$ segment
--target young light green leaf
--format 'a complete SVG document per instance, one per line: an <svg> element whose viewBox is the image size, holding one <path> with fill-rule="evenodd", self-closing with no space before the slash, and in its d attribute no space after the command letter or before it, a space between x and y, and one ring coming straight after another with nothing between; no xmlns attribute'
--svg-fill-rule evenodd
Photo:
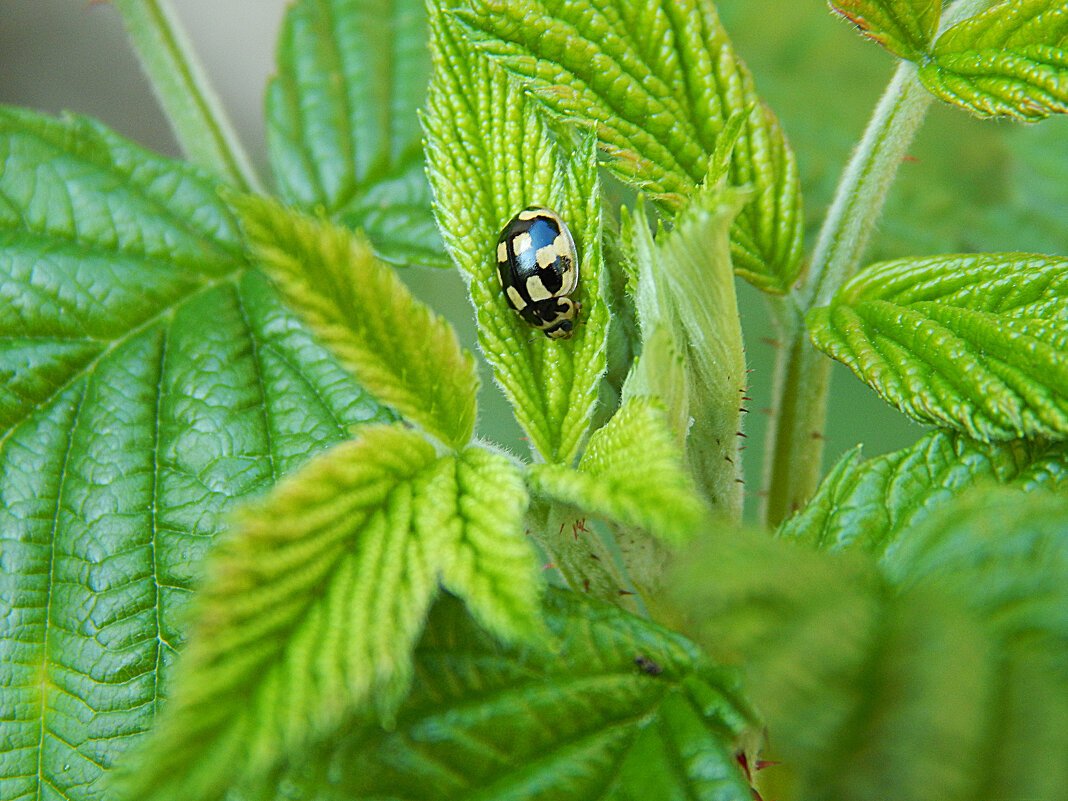
<svg viewBox="0 0 1068 801"><path fill-rule="evenodd" d="M659 404L649 398L636 398L627 402L606 425L592 436L577 470L561 465L532 465L527 476L533 489L594 516L604 518L624 526L637 527L668 542L679 543L693 535L706 510L681 462L681 451L668 427Z"/></svg>
<svg viewBox="0 0 1068 801"><path fill-rule="evenodd" d="M713 668L689 641L656 625L580 595L556 590L548 592L545 615L559 648L503 648L474 627L460 605L445 599L433 609L423 640L415 654L416 676L412 695L399 710L397 729L388 732L355 721L349 732L281 777L301 797L330 801L346 799L418 798L424 801L535 799L590 801L609 799L751 801L752 793L734 757L738 741L753 721L730 673Z"/></svg>
<svg viewBox="0 0 1068 801"><path fill-rule="evenodd" d="M538 568L520 527L527 498L518 473L501 457L475 450L439 459L425 438L399 427L367 427L361 437L322 454L265 499L243 510L234 534L216 556L210 578L200 593L194 627L167 710L154 730L141 759L124 777L127 797L138 799L218 799L230 784L261 775L317 739L330 735L342 721L373 706L380 717L390 722L412 679L412 653L441 580L458 596L471 599L474 615L500 637L539 636Z"/></svg>
<svg viewBox="0 0 1068 801"><path fill-rule="evenodd" d="M54 118L0 107L0 484L4 613L0 618L0 742L0 797L99 799L101 780L133 738L150 726L184 631L184 610L201 575L201 560L236 500L262 490L324 447L340 442L359 421L389 419L281 304L275 292L244 260L237 222L217 195L214 177L147 152L83 117Z"/></svg>
<svg viewBox="0 0 1068 801"><path fill-rule="evenodd" d="M984 12L956 24L944 32L935 43L932 58L921 65L919 75L925 86L938 97L985 117L995 116L1034 120L1068 112L1068 10L1060 0L1004 0Z"/></svg>
<svg viewBox="0 0 1068 801"><path fill-rule="evenodd" d="M676 220L675 228L653 239L643 206L639 205L635 217L624 216L623 235L630 247L633 262L632 291L642 338L642 353L623 387L623 398L654 396L664 404L673 433L685 447L690 473L712 509L734 519L740 518L742 503L738 443L747 377L733 276L731 272L727 232L742 199L736 191L709 185L702 188L689 207Z"/></svg>
<svg viewBox="0 0 1068 801"><path fill-rule="evenodd" d="M310 210L322 207L334 219L365 231L381 257L397 262L444 266L448 264L432 215L416 110L423 103L431 61L426 47L427 23L423 0L301 0L290 7L283 23L278 49L278 75L269 83L266 100L268 152L282 199Z"/></svg>
<svg viewBox="0 0 1068 801"><path fill-rule="evenodd" d="M758 287L773 292L789 291L801 268L803 223L796 164L776 117L757 97L750 72L734 53L711 0L661 0L636 4L628 0L569 1L545 4L532 0L469 0L457 13L469 30L480 36L479 47L534 88L536 97L555 113L595 127L602 151L610 157L609 166L618 176L641 187L671 212L680 210L706 176L709 158L728 119L737 111L745 114L745 129L734 150L730 180L753 187L753 199L740 213L732 230L732 254L735 270Z"/></svg>
<svg viewBox="0 0 1068 801"><path fill-rule="evenodd" d="M906 530L884 556L881 577L871 556L854 549L830 556L781 542L735 534L702 540L703 550L681 561L669 587L713 656L727 652L744 665L753 700L766 716L770 741L794 769L797 797L919 801L935 797L953 801L993 801L1018 792L1034 798L1055 797L1066 777L1063 756L1068 738L1068 616L1068 504L1057 494L988 489L945 507L922 525Z"/></svg>
<svg viewBox="0 0 1068 801"><path fill-rule="evenodd" d="M354 233L323 220L300 215L264 198L245 197L234 201L241 213L243 225L257 259L328 348L378 399L455 449L470 441L475 422L478 376L473 356L461 348L453 327L414 298L392 269L375 258L368 244Z"/></svg>
<svg viewBox="0 0 1068 801"><path fill-rule="evenodd" d="M460 30L432 3L431 7L431 45L435 63L424 120L430 176L438 219L448 249L465 276L478 319L480 343L533 446L547 462L572 463L588 430L605 361L607 310L601 294L600 193L591 137L582 137L571 153L565 153L519 88L499 68L470 48ZM497 275L496 248L499 231L520 210L533 203L553 208L569 226L579 249L580 281L573 298L582 304L581 323L570 340L550 340L523 322L507 304Z"/></svg>
<svg viewBox="0 0 1068 801"><path fill-rule="evenodd" d="M981 443L956 432L934 430L906 448L861 462L859 446L844 456L823 481L810 503L781 526L777 536L805 541L821 548L834 551L853 546L880 550L967 488L982 482L996 482L1027 490L1043 487L1058 488L1068 485L1068 447L1035 442Z"/></svg>
<svg viewBox="0 0 1068 801"><path fill-rule="evenodd" d="M832 8L858 27L861 32L901 58L920 61L928 51L937 31L943 4L942 0L831 0Z"/></svg>
<svg viewBox="0 0 1068 801"><path fill-rule="evenodd" d="M1068 260L1028 254L949 255L882 263L869 267L838 291L830 305L812 310L807 320L815 346L850 367L888 402L917 420L954 427L982 441L1037 436L1064 438L1068 431L1068 362L1063 357L1068 341L1063 322L1068 313Z"/></svg>

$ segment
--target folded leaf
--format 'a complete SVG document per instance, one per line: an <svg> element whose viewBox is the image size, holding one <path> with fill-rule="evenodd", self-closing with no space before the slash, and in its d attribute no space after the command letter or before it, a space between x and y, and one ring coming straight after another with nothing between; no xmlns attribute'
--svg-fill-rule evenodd
<svg viewBox="0 0 1068 801"><path fill-rule="evenodd" d="M1004 0L984 12L956 24L943 33L935 44L932 58L921 66L919 74L926 87L942 99L965 108L981 116L1001 116L1037 121L1053 114L1068 112L1068 15L1060 0Z"/></svg>
<svg viewBox="0 0 1068 801"><path fill-rule="evenodd" d="M201 560L236 499L261 491L321 449L342 440L359 421L389 419L283 307L265 279L247 269L236 221L217 195L217 180L199 170L153 155L83 117L56 118L0 107L0 520L4 614L0 615L1 797L99 799L101 778L136 735L150 726L183 636L186 606L201 575Z"/></svg>
<svg viewBox="0 0 1068 801"><path fill-rule="evenodd" d="M279 284L287 299L341 362L380 400L449 445L460 448L470 440L474 428L478 380L473 355L461 348L453 327L413 297L392 268L377 260L365 240L324 220L302 216L266 199L249 197L235 200L254 253L268 274Z"/></svg>
<svg viewBox="0 0 1068 801"><path fill-rule="evenodd" d="M711 0L659 0L637 3L627 0L566 0L547 4L536 0L470 0L456 12L468 28L480 37L479 47L536 90L534 95L553 112L595 128L602 151L610 157L609 167L624 180L635 183L673 212L682 208L706 175L721 132L733 113L745 114L745 127L732 155L731 181L753 187L754 198L740 213L732 230L732 255L736 271L757 286L770 292L788 292L801 267L803 222L796 165L778 121L756 95L751 73L734 53Z"/></svg>
<svg viewBox="0 0 1068 801"><path fill-rule="evenodd" d="M890 403L917 420L953 427L983 441L1039 436L1063 439L1068 432L1068 362L1063 358L1068 341L1063 321L1068 313L1068 260L1027 254L940 255L929 259L888 262L871 266L838 291L829 306L812 310L807 319L813 342L828 355L843 362Z"/></svg>
<svg viewBox="0 0 1068 801"><path fill-rule="evenodd" d="M284 20L278 48L278 73L268 85L266 103L268 153L282 199L309 209L323 208L335 219L365 231L381 257L397 262L444 266L448 264L432 214L416 111L424 101L430 61L426 46L426 15L423 0L301 0L290 7Z"/></svg>
<svg viewBox="0 0 1068 801"><path fill-rule="evenodd" d="M416 678L412 695L400 710L395 731L356 724L340 743L330 744L282 777L299 796L331 801L344 799L417 798L426 801L450 801L458 798L583 800L640 798L651 801L686 798L698 801L752 801L751 792L734 757L737 740L752 721L730 675L711 666L691 643L673 633L604 604L556 589L548 594L545 617L560 646L556 649L503 649L475 628L457 603L443 601L435 607L416 655Z"/></svg>
<svg viewBox="0 0 1068 801"><path fill-rule="evenodd" d="M518 475L504 458L479 451L439 459L424 438L401 427L367 427L361 437L323 453L264 500L243 510L234 533L214 558L210 579L199 594L194 626L166 712L153 731L139 762L131 763L122 781L126 798L199 800L222 798L231 783L253 779L302 751L309 743L332 734L341 722L372 707L389 722L412 679L412 653L441 578L459 597L471 596L473 613L498 636L539 636L538 570L520 526L527 499Z"/></svg>
<svg viewBox="0 0 1068 801"><path fill-rule="evenodd" d="M855 24L863 34L876 41L892 53L906 59L919 60L926 54L936 34L943 4L941 0L831 0L832 8Z"/></svg>
<svg viewBox="0 0 1068 801"><path fill-rule="evenodd" d="M684 445L690 474L712 510L733 519L740 519L742 506L741 461L738 445L745 394L748 382L735 288L727 242L728 228L743 200L739 194L714 183L703 187L688 207L676 219L674 230L662 232L654 239L642 204L632 218L624 214L622 232L632 257L630 286L642 339L642 352L622 388L624 398L651 396L663 402L674 436Z"/></svg>
<svg viewBox="0 0 1068 801"><path fill-rule="evenodd" d="M600 193L591 137L584 137L569 153L558 143L525 95L503 71L472 50L463 35L434 2L431 6L431 46L435 63L424 120L430 174L438 220L449 252L466 277L479 324L479 341L532 444L547 462L571 463L575 458L588 430L605 361L607 310L601 294ZM522 321L507 303L497 273L497 240L503 226L529 204L546 206L558 213L571 230L579 251L579 283L571 297L582 305L580 322L570 340L551 340Z"/></svg>
<svg viewBox="0 0 1068 801"><path fill-rule="evenodd" d="M880 551L890 546L901 534L922 521L966 489L980 483L996 482L1027 490L1043 487L1057 489L1068 485L1068 449L1063 445L1050 446L1040 442L981 443L955 432L936 430L919 439L915 445L861 462L859 447L846 454L825 478L808 505L781 525L778 536L804 540L818 547L835 551L854 545Z"/></svg>

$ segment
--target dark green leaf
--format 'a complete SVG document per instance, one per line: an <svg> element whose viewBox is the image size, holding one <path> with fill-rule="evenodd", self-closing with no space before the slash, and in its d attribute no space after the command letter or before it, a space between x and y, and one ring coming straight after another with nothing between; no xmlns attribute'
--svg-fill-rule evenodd
<svg viewBox="0 0 1068 801"><path fill-rule="evenodd" d="M734 150L730 179L753 187L756 196L740 213L731 232L734 269L757 286L773 292L788 292L800 270L802 221L796 164L776 117L757 97L751 74L733 51L710 0L660 0L637 4L628 0L567 0L546 4L533 0L471 0L457 13L471 31L481 36L480 47L535 89L535 96L555 113L595 128L602 151L610 157L609 166L622 178L638 185L672 211L680 210L705 177L720 134L733 113L743 112L746 124Z"/></svg>
<svg viewBox="0 0 1068 801"><path fill-rule="evenodd" d="M323 207L330 215L352 227L364 229L380 255L392 261L440 266L448 265L432 215L416 110L423 103L431 61L426 46L426 13L423 0L301 0L290 7L284 21L278 51L279 73L268 86L266 108L269 155L282 198L308 209Z"/></svg>
<svg viewBox="0 0 1068 801"><path fill-rule="evenodd" d="M387 418L283 308L263 278L247 269L235 222L206 174L147 153L84 118L56 119L0 108L0 531L3 537L0 685L3 798L101 798L101 777L131 740L150 725L181 640L185 606L200 575L200 560L236 499L264 489L322 447L338 442L361 420Z"/></svg>
<svg viewBox="0 0 1068 801"><path fill-rule="evenodd" d="M839 550L853 545L879 551L961 492L981 482L997 482L1028 490L1040 487L1063 488L1068 482L1068 448L1062 445L1054 446L1023 441L1004 443L981 443L955 432L935 430L910 447L861 462L859 447L844 456L826 477L807 507L781 525L778 536L802 540L824 549Z"/></svg>
<svg viewBox="0 0 1068 801"><path fill-rule="evenodd" d="M1068 112L1068 11L1061 0L1005 0L984 12L950 27L935 43L933 58L922 65L919 75L929 90L946 101L964 107L981 116L1001 116L1029 120L1042 119L1052 114Z"/></svg>
<svg viewBox="0 0 1068 801"><path fill-rule="evenodd" d="M462 349L451 325L413 297L392 268L376 259L365 239L326 221L297 214L271 200L248 197L236 200L251 247L267 273L281 286L288 302L302 314L316 334L350 371L380 400L451 447L460 448L470 441L475 424L478 377L473 355Z"/></svg>
<svg viewBox="0 0 1068 801"><path fill-rule="evenodd" d="M466 277L479 324L479 341L534 448L549 462L572 463L588 431L605 362L607 309L601 294L601 235L600 192L591 137L584 137L568 152L553 136L524 94L499 67L471 49L458 27L432 5L431 40L436 68L431 81L425 118L430 175L439 223L451 254ZM573 298L582 304L581 321L570 340L551 340L522 321L506 302L497 273L496 249L499 232L516 213L531 204L551 207L568 223L579 250L580 280Z"/></svg>
<svg viewBox="0 0 1068 801"><path fill-rule="evenodd" d="M734 748L750 722L730 675L710 666L693 645L677 635L604 604L559 590L548 595L546 614L558 648L504 649L480 632L456 603L443 602L435 608L416 656L416 683L391 732L357 724L340 744L326 747L286 777L298 794L327 801L414 798L424 801L451 801L458 798L593 801L601 799L659 801L685 798L697 801L750 801L752 796L734 757Z"/></svg>
<svg viewBox="0 0 1068 801"><path fill-rule="evenodd" d="M833 357L843 362L890 403L919 421L955 427L978 439L989 440L1034 436L1062 438L1068 433L1068 362L1063 358L1068 339L1063 321L1068 317L1068 260L1027 254L951 255L873 264L837 292L830 305L813 310L807 319L814 344Z"/></svg>
<svg viewBox="0 0 1068 801"><path fill-rule="evenodd" d="M854 23L864 34L900 57L918 61L928 50L937 30L943 4L942 0L831 0L832 8Z"/></svg>

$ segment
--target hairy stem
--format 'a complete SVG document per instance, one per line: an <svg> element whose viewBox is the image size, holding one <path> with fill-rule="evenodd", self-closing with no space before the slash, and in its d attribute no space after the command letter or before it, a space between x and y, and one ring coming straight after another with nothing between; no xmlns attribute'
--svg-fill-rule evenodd
<svg viewBox="0 0 1068 801"><path fill-rule="evenodd" d="M183 29L166 0L114 0L122 15L132 44L161 104L183 152L191 162L215 172L241 191L252 191L260 189L251 164L217 98L208 84Z"/></svg>
<svg viewBox="0 0 1068 801"><path fill-rule="evenodd" d="M895 175L933 99L920 83L915 63L902 62L895 72L841 178L815 247L809 272L795 296L782 302L778 316L783 344L778 356L775 373L773 428L768 439L765 480L768 492L763 516L768 526L775 526L808 500L820 478L831 362L810 344L803 318L809 309L826 304L840 286L857 272ZM960 0L943 15L942 29L989 7L991 0Z"/></svg>

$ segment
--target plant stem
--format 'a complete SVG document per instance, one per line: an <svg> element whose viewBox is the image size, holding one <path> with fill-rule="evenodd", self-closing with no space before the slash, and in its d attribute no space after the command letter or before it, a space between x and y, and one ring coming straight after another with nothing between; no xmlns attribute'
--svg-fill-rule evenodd
<svg viewBox="0 0 1068 801"><path fill-rule="evenodd" d="M820 477L831 362L810 344L803 319L808 310L828 303L835 292L856 273L896 173L933 99L920 82L916 65L906 61L898 66L840 180L833 201L820 232L808 274L795 296L782 301L777 311L783 345L777 359L773 397L776 412L768 442L765 477L768 493L764 511L764 520L772 528L805 503L814 491ZM992 0L959 0L942 15L941 30L988 7Z"/></svg>
<svg viewBox="0 0 1068 801"><path fill-rule="evenodd" d="M241 191L257 191L259 185L251 164L217 98L208 83L184 31L166 0L115 0L134 48L161 104L181 148L189 160L216 173Z"/></svg>

